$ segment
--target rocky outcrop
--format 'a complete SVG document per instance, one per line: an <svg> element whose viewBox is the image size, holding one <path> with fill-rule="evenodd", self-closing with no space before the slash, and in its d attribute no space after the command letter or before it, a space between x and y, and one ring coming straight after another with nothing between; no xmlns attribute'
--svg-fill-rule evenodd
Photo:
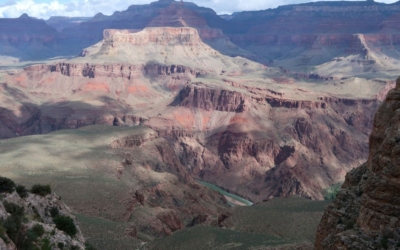
<svg viewBox="0 0 400 250"><path fill-rule="evenodd" d="M115 117L113 122L113 126L127 126L140 125L149 119L132 115L123 115L121 116L117 116Z"/></svg>
<svg viewBox="0 0 400 250"><path fill-rule="evenodd" d="M304 108L312 109L316 108L317 109L325 109L326 107L326 103L322 102L304 101L298 100L300 101L294 100L288 100L277 98L271 98L267 97L265 100L272 106L270 107L280 107L292 109L306 109Z"/></svg>
<svg viewBox="0 0 400 250"><path fill-rule="evenodd" d="M323 97L317 97L321 102L316 101L296 100L290 100L282 98L266 97L265 100L273 107L280 107L292 109L326 109L328 104L329 105L343 104L347 106L352 106L365 105L374 104L378 103L376 99L351 99L345 98Z"/></svg>
<svg viewBox="0 0 400 250"><path fill-rule="evenodd" d="M149 141L153 140L153 139L157 138L156 132L152 134L143 134L130 136L115 140L111 143L111 147L114 148L131 148L138 147Z"/></svg>
<svg viewBox="0 0 400 250"><path fill-rule="evenodd" d="M184 107L191 108L198 108L206 110L214 110L230 112L243 112L249 109L250 102L248 97L243 94L238 92L218 89L212 89L201 86L201 83L193 83L195 84L186 85L181 91L179 95L180 103L179 105Z"/></svg>
<svg viewBox="0 0 400 250"><path fill-rule="evenodd" d="M64 246L70 248L85 250L85 240L71 209L54 193L42 196L36 194L28 193L22 197L15 191L11 193L3 193L0 203L0 248L3 250L12 250L29 248L33 246ZM71 227L68 228L56 226L54 220L58 216L68 217L75 224L76 231L68 231ZM24 220L20 223L23 216Z"/></svg>
<svg viewBox="0 0 400 250"><path fill-rule="evenodd" d="M346 180L332 205L327 208L319 226L315 243L316 249L396 249L400 240L400 213L399 193L400 186L398 182L400 161L399 163L400 121L399 115L400 99L400 77L394 89L389 92L384 102L375 115L374 126L370 138L369 155L368 162L347 174Z"/></svg>
<svg viewBox="0 0 400 250"><path fill-rule="evenodd" d="M40 74L56 72L69 77L85 77L92 78L105 77L114 78L119 77L129 79L137 77L141 75L157 75L164 76L162 75L184 74L186 73L196 77L201 73L201 71L197 71L188 67L180 65L172 65L168 66L156 65L139 65L117 64L109 64L69 63L65 62L52 65L35 65L24 68L25 71L29 73L38 73Z"/></svg>

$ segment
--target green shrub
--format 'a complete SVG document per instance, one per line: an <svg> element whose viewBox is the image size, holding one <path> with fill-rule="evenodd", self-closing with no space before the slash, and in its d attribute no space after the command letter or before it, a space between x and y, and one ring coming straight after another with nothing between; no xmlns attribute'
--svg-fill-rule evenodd
<svg viewBox="0 0 400 250"><path fill-rule="evenodd" d="M64 243L62 242L58 242L58 245L57 243L58 248L60 248L62 250L64 247Z"/></svg>
<svg viewBox="0 0 400 250"><path fill-rule="evenodd" d="M16 216L21 217L24 215L24 207L18 205L7 201L4 201L3 204L5 208L6 211L12 215Z"/></svg>
<svg viewBox="0 0 400 250"><path fill-rule="evenodd" d="M58 207L52 207L50 210L50 214L52 217L53 218L57 217L58 215L59 217L59 211Z"/></svg>
<svg viewBox="0 0 400 250"><path fill-rule="evenodd" d="M21 198L26 198L28 195L28 190L24 187L26 186L20 185L19 184L16 188L16 192L18 193Z"/></svg>
<svg viewBox="0 0 400 250"><path fill-rule="evenodd" d="M6 230L3 226L3 221L0 221L0 237L6 244L10 242L9 241L8 238L6 234Z"/></svg>
<svg viewBox="0 0 400 250"><path fill-rule="evenodd" d="M11 179L5 177L1 177L0 175L0 193L11 193L13 192L16 185L15 184Z"/></svg>
<svg viewBox="0 0 400 250"><path fill-rule="evenodd" d="M42 246L40 250L52 250L51 243L49 239L47 238L46 238L42 240Z"/></svg>
<svg viewBox="0 0 400 250"><path fill-rule="evenodd" d="M16 204L10 202L4 201L3 204L4 206L6 211L12 215L8 217L5 221L4 220L3 226L7 233L9 238L13 241L16 242L16 241L18 237L18 233L21 227L22 221L24 214L24 207L19 206Z"/></svg>
<svg viewBox="0 0 400 250"><path fill-rule="evenodd" d="M97 250L93 245L88 242L85 242L85 250Z"/></svg>
<svg viewBox="0 0 400 250"><path fill-rule="evenodd" d="M18 219L18 217L11 215L13 216L10 216L4 221L3 226L9 238L14 242L16 242L18 237L18 233L21 227L21 220Z"/></svg>
<svg viewBox="0 0 400 250"><path fill-rule="evenodd" d="M41 237L45 232L44 228L43 226L39 224L35 224L30 230L31 230L39 237Z"/></svg>
<svg viewBox="0 0 400 250"><path fill-rule="evenodd" d="M388 239L386 238L382 238L380 242L383 248L386 249L388 248Z"/></svg>
<svg viewBox="0 0 400 250"><path fill-rule="evenodd" d="M35 206L32 206L32 210L34 214L33 219L34 220L40 222L44 223L42 222L44 222L39 212Z"/></svg>
<svg viewBox="0 0 400 250"><path fill-rule="evenodd" d="M67 216L58 216L53 219L53 220L56 225L56 226L58 229L63 231L72 237L77 233L77 230L75 225L73 219Z"/></svg>
<svg viewBox="0 0 400 250"><path fill-rule="evenodd" d="M81 249L77 246L73 245L70 247L70 250L79 250Z"/></svg>
<svg viewBox="0 0 400 250"><path fill-rule="evenodd" d="M340 190L343 183L341 182L337 183L336 183L331 186L323 191L323 195L325 200L333 200L335 199L337 195Z"/></svg>
<svg viewBox="0 0 400 250"><path fill-rule="evenodd" d="M354 228L354 224L355 224L353 220L350 220L346 222L345 225L345 230L349 230Z"/></svg>
<svg viewBox="0 0 400 250"><path fill-rule="evenodd" d="M45 196L51 193L51 189L50 185L46 185L36 184L32 186L31 191L33 193L41 196Z"/></svg>
<svg viewBox="0 0 400 250"><path fill-rule="evenodd" d="M35 224L32 228L28 229L26 232L22 232L17 247L18 245L18 249L29 250L39 250L39 248L37 248L39 238L44 235L45 231L43 226L39 224ZM41 246L40 250L51 250L50 243L51 242L47 239L43 239L41 243L42 247Z"/></svg>
<svg viewBox="0 0 400 250"><path fill-rule="evenodd" d="M34 248L35 243L39 237L32 229L30 229L25 232L21 234L18 246L18 250L19 249L33 250Z"/></svg>

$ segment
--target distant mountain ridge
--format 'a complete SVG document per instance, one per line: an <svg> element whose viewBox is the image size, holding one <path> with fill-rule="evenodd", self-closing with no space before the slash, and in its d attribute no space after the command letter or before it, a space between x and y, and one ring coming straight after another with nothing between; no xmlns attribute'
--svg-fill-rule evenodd
<svg viewBox="0 0 400 250"><path fill-rule="evenodd" d="M78 55L82 49L101 41L104 29L131 29L140 30L150 26L170 26L175 27L184 26L197 28L203 40L214 48L225 54L232 56L240 55L258 61L269 63L273 61L276 66L282 66L286 68L297 68L300 64L304 66L314 66L329 62L336 57L351 55L348 48L355 34L366 34L366 44L373 43L374 48L385 48L385 56L392 57L398 54L397 48L400 44L400 27L399 2L391 4L378 3L373 1L337 1L319 2L285 5L277 8L257 11L246 11L220 16L212 9L198 6L190 2L180 2L168 0L161 0L150 4L138 5L131 5L126 11L117 11L109 16L99 13L92 18L70 17L53 17L45 22L37 20L31 24L19 25L29 19L0 19L0 25L5 22L10 29L24 30L24 39L16 33L12 36L7 33L7 28L0 31L3 42L3 48L0 55L14 56L24 60L29 59L37 59L59 55ZM15 44L10 45L10 41L19 41L25 39L21 45ZM36 39L44 31L47 38ZM41 31L37 32L30 27L40 27ZM60 32L53 32L52 27ZM28 37L29 42L25 41Z"/></svg>
<svg viewBox="0 0 400 250"><path fill-rule="evenodd" d="M58 16L53 16L46 20L45 19L46 24L54 28L59 32L66 28L76 26L83 22L89 21L93 17L76 17Z"/></svg>
<svg viewBox="0 0 400 250"><path fill-rule="evenodd" d="M53 28L49 26L42 20L29 17L26 13L17 18L0 18L0 55L17 57L24 60L35 58L40 59L52 57L58 55L57 46L58 32Z"/></svg>

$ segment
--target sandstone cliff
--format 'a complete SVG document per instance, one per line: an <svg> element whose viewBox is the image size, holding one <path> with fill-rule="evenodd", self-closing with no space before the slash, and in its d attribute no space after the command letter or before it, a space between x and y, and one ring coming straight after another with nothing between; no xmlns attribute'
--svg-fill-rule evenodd
<svg viewBox="0 0 400 250"><path fill-rule="evenodd" d="M366 163L348 173L345 181L333 204L328 207L320 223L315 244L316 249L398 249L400 240L399 189L399 137L399 130L400 78L398 78L395 89L389 92L384 102L375 115L374 126L370 138L369 157Z"/></svg>

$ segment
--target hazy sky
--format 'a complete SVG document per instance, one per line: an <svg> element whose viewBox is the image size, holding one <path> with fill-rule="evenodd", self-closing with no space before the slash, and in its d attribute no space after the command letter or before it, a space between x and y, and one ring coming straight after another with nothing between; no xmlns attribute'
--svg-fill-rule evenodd
<svg viewBox="0 0 400 250"><path fill-rule="evenodd" d="M93 16L101 11L104 14L109 15L116 11L126 10L129 5L136 4L145 4L155 1L153 0L0 0L0 17L19 17L21 14L26 13L31 16L46 19L51 16ZM274 8L280 5L295 3L311 2L308 0L252 0L192 0L198 5L213 8L216 12L220 14L246 10L257 10L270 8ZM380 2L391 3L396 1L390 0L383 0Z"/></svg>

